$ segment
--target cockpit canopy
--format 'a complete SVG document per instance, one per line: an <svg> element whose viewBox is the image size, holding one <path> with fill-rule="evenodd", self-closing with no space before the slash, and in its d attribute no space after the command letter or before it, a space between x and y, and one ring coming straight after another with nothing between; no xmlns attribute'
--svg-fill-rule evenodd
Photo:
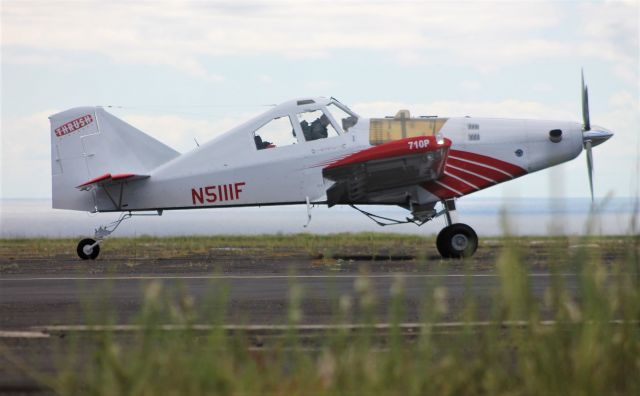
<svg viewBox="0 0 640 396"><path fill-rule="evenodd" d="M333 98L318 97L317 98L300 99L282 103L266 114L271 115L265 119L263 124L253 132L256 148L260 150L333 137L347 133L358 123L359 116L337 100Z"/></svg>

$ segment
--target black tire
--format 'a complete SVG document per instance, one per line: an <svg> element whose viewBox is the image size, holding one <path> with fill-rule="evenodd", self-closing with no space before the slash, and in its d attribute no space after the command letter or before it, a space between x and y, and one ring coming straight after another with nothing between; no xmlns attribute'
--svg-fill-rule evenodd
<svg viewBox="0 0 640 396"><path fill-rule="evenodd" d="M84 247L88 245L93 245L96 241L90 238L82 239L78 244L77 249L77 253L79 257L83 260L91 259L94 260L97 258L100 252L100 245L95 245L92 250L89 254L85 253Z"/></svg>
<svg viewBox="0 0 640 396"><path fill-rule="evenodd" d="M446 227L440 231L437 237L436 244L438 250L443 258L454 258L471 257L477 249L478 245L478 237L474 230L468 225L461 223L457 223Z"/></svg>
<svg viewBox="0 0 640 396"><path fill-rule="evenodd" d="M438 233L436 241L436 246L438 251L443 258L449 258L449 249L447 248L446 241L448 239L448 235L449 227L445 227Z"/></svg>

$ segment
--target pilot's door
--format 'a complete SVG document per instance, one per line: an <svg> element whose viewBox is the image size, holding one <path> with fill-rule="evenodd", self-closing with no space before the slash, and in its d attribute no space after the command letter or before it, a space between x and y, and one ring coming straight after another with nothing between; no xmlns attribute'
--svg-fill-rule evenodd
<svg viewBox="0 0 640 396"><path fill-rule="evenodd" d="M312 202L325 200L327 187L324 182L322 175L323 168L343 155L347 147L347 137L338 133L338 128L330 114L321 110L316 110L298 113L296 117L297 121L298 134L304 139L305 152L304 165L301 187L304 195Z"/></svg>

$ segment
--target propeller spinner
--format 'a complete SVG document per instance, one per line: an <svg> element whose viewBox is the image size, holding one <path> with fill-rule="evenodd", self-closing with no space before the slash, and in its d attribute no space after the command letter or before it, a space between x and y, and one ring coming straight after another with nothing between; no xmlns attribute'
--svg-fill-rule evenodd
<svg viewBox="0 0 640 396"><path fill-rule="evenodd" d="M594 199L593 180L593 162L592 147L599 145L613 136L612 132L596 125L592 130L590 122L588 99L588 89L584 82L584 74L582 70L581 80L582 84L581 96L582 100L583 132L583 146L586 151L587 163L587 167L589 179L590 190L592 203Z"/></svg>

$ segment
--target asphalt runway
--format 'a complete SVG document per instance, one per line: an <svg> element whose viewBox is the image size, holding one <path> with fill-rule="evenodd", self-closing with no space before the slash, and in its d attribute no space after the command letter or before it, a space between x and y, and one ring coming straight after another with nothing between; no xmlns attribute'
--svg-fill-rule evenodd
<svg viewBox="0 0 640 396"><path fill-rule="evenodd" d="M93 315L100 317L109 312L115 313L117 324L128 324L140 310L145 288L152 282L159 283L167 293L193 298L194 306L202 306L221 291L227 300L227 322L235 324L286 324L291 288L294 284L301 292L302 323L331 323L336 314L335 307L340 297L347 296L357 305L359 294L356 285L359 279L367 279L376 298L376 310L379 321L385 321L393 298L392 290L396 284L401 286L407 322L419 321L421 305L437 287L446 289L446 297L450 311L446 319L457 320L466 297L472 297L482 320L487 318L492 300L499 288L499 277L493 273L447 274L409 273L372 273L367 275L351 274L328 274L286 275L280 274L242 275L174 275L168 274L52 277L4 276L0 281L0 310L2 314L2 330L21 330L52 325L72 325L83 324ZM529 274L532 291L538 298L550 286L551 276L548 272ZM563 274L569 290L575 290L576 274ZM206 312L200 312L203 316L206 321Z"/></svg>

